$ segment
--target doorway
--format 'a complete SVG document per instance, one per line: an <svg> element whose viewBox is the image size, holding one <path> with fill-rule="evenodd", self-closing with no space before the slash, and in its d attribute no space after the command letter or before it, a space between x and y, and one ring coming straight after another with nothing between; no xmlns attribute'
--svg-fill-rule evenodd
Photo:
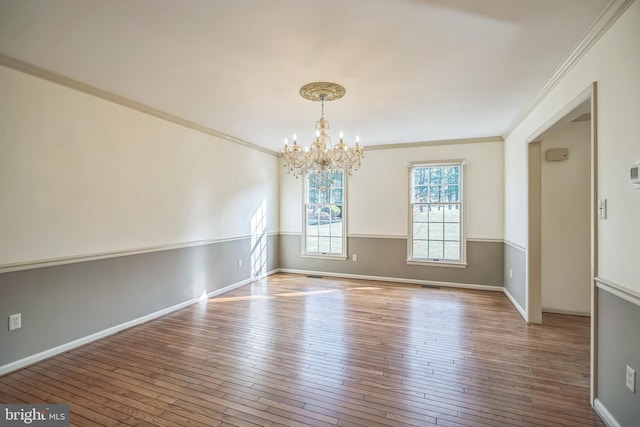
<svg viewBox="0 0 640 427"><path fill-rule="evenodd" d="M597 216L597 194L596 189L597 155L596 146L597 142L596 83L594 82L571 102L531 135L527 140L527 231L526 288L526 321L532 323L542 323L543 301L543 280L558 274L549 271L558 270L562 260L554 266L549 261L549 256L565 257L576 255L558 252L553 249L555 243L569 247L579 241L589 246L583 250L588 254L588 272L582 271L575 281L587 280L589 282L571 286L583 286L589 295L582 297L588 300L589 308L588 312L591 316L591 394L595 389L595 354L597 314L597 296L594 279L597 274ZM583 172L581 178L586 200L580 214L585 216L579 221L588 223L582 229L588 233L583 239L570 242L559 237L557 233L558 227L572 219L565 216L558 219L553 217L554 206L548 206L549 202L568 194L567 181L551 183L553 165L545 164L545 151L557 143L558 132L567 132L568 127L581 127L576 124L587 117L590 125L585 133L588 144L585 148L589 170ZM587 314L584 299L578 307L556 310L572 314ZM574 289L570 287L554 295L567 304ZM559 191L549 192L550 185L558 187ZM555 228L556 234L550 234L548 227ZM554 250L552 254L543 253L544 250ZM569 261L564 270L572 268ZM547 206L542 205L546 200Z"/></svg>
<svg viewBox="0 0 640 427"><path fill-rule="evenodd" d="M591 133L590 112L588 111L551 133L540 142L542 154L541 171L542 184L541 193L541 305L543 312L576 315L589 317L591 312L590 301L590 246L591 242L590 205L591 188L590 181L590 170L591 156L590 149Z"/></svg>

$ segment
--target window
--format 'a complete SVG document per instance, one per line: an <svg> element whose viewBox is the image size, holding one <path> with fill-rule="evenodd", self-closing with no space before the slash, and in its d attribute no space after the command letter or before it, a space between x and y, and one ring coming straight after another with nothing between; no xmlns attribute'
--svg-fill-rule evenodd
<svg viewBox="0 0 640 427"><path fill-rule="evenodd" d="M412 164L410 168L410 212L408 248L408 262L451 264L465 265L466 261L465 256L463 186L464 163L460 161L448 162Z"/></svg>
<svg viewBox="0 0 640 427"><path fill-rule="evenodd" d="M346 258L346 225L344 172L340 171L333 172L333 182L330 188L325 190L316 189L312 184L314 180L313 172L307 176L305 182L305 192L303 246L303 254L311 256L322 256Z"/></svg>

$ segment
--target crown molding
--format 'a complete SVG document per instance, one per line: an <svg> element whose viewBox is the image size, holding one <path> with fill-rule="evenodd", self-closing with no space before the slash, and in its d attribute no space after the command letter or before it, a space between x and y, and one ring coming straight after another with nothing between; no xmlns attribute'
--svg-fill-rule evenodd
<svg viewBox="0 0 640 427"><path fill-rule="evenodd" d="M44 69L31 64L0 53L0 65L73 89L105 100L137 111L202 133L234 143L274 156L279 156L276 152L199 124L162 111L149 106L115 94Z"/></svg>
<svg viewBox="0 0 640 427"><path fill-rule="evenodd" d="M502 136L492 136L486 137L460 139L439 140L433 141L428 141L407 143L372 145L364 146L365 151L370 151L394 149L399 149L420 147L465 144L496 142L504 142Z"/></svg>
<svg viewBox="0 0 640 427"><path fill-rule="evenodd" d="M574 67L579 61L617 20L635 0L612 0L594 23L578 43L560 65L554 72L541 89L518 116L505 132L502 136L503 140L508 139L515 130L533 111L542 101L559 83Z"/></svg>

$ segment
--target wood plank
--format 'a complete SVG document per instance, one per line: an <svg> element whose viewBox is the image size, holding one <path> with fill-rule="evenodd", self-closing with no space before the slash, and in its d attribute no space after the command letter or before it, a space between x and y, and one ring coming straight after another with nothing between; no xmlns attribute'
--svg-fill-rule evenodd
<svg viewBox="0 0 640 427"><path fill-rule="evenodd" d="M461 427L514 426L604 426L589 404L589 318L544 313L542 325L526 325L502 293L448 288L424 289L415 285L332 278L313 278L289 274L278 274L211 299L0 377L0 403L70 403L71 425L115 425L269 426L450 426Z"/></svg>

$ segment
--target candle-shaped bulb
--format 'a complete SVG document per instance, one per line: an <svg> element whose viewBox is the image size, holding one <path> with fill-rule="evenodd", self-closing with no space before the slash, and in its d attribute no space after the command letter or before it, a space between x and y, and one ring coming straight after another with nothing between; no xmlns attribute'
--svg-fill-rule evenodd
<svg viewBox="0 0 640 427"><path fill-rule="evenodd" d="M294 132L293 137L293 141L295 145L297 141L297 139L296 134Z"/></svg>
<svg viewBox="0 0 640 427"><path fill-rule="evenodd" d="M284 142L285 147L288 146L288 139L286 138L285 137Z"/></svg>
<svg viewBox="0 0 640 427"><path fill-rule="evenodd" d="M342 144L343 140L343 133L341 130L339 134L340 141Z"/></svg>
<svg viewBox="0 0 640 427"><path fill-rule="evenodd" d="M359 135L357 135L356 138L356 145L358 145L359 141Z"/></svg>

